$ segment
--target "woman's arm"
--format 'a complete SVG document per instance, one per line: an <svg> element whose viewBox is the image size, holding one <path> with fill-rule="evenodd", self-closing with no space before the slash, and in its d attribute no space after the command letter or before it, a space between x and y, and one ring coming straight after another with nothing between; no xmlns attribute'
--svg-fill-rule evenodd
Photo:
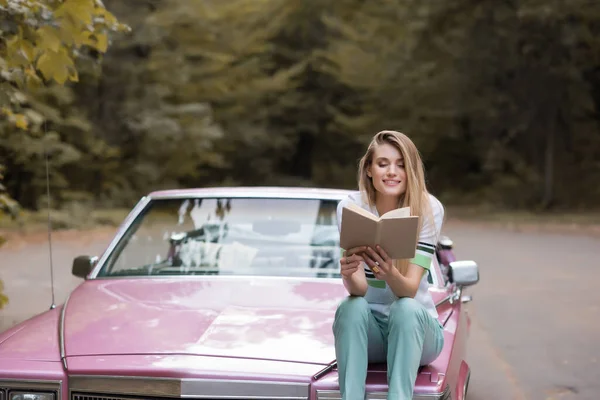
<svg viewBox="0 0 600 400"><path fill-rule="evenodd" d="M346 252L345 256L340 259L340 269L344 286L350 295L359 296L363 296L367 293L368 286L362 263L365 259L359 255L365 251L365 246L351 249Z"/></svg>
<svg viewBox="0 0 600 400"><path fill-rule="evenodd" d="M373 270L376 277L381 280L385 280L392 291L398 297L414 297L416 294L425 269L419 265L411 263L408 266L406 275L402 275L394 266L391 258L387 255L383 249L377 246L377 249L367 248L366 252L363 256L368 266Z"/></svg>
<svg viewBox="0 0 600 400"><path fill-rule="evenodd" d="M424 272L426 272L421 266L411 263L409 263L405 277L396 269L392 265L390 277L386 280L390 288L397 297L409 297L414 298L416 294Z"/></svg>

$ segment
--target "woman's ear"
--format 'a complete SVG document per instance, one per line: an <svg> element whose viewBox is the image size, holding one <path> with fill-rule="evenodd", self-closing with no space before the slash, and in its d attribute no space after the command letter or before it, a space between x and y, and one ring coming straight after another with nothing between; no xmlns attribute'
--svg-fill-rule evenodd
<svg viewBox="0 0 600 400"><path fill-rule="evenodd" d="M372 178L371 167L369 164L366 169L366 173L369 178Z"/></svg>

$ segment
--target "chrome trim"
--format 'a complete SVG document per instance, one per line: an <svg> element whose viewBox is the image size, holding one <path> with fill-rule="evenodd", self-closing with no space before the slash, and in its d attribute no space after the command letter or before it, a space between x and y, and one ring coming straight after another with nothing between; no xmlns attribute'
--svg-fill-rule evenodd
<svg viewBox="0 0 600 400"><path fill-rule="evenodd" d="M453 296L453 294L447 296L435 304L435 306L436 308L450 301L450 300Z"/></svg>
<svg viewBox="0 0 600 400"><path fill-rule="evenodd" d="M282 192L262 192L257 192L234 193L230 192L215 192L199 194L191 193L175 193L156 196L149 195L148 197L153 200L165 200L188 199L208 199L212 198L249 199L281 199L316 200L326 200L339 201L345 198L346 194L331 194L314 192L316 193L301 193L293 194Z"/></svg>
<svg viewBox="0 0 600 400"><path fill-rule="evenodd" d="M340 390L316 390L316 399L319 400L340 400L342 399Z"/></svg>
<svg viewBox="0 0 600 400"><path fill-rule="evenodd" d="M131 222L135 220L152 200L176 199L185 198L211 198L218 197L241 198L271 198L294 199L332 200L340 201L353 191L342 189L291 188L248 187L232 188L221 188L215 187L206 189L190 189L165 191L163 195L161 192L153 192L148 195L141 198L125 219L117 232L102 255L97 261L96 265L88 277L89 280L96 279L99 272L103 267L108 257L112 253L131 225Z"/></svg>
<svg viewBox="0 0 600 400"><path fill-rule="evenodd" d="M471 370L469 369L466 376L464 385L463 386L463 399L466 399L467 393L468 388L471 374Z"/></svg>
<svg viewBox="0 0 600 400"><path fill-rule="evenodd" d="M463 295L465 296L461 296L461 303L465 304L471 302L473 300L471 295Z"/></svg>
<svg viewBox="0 0 600 400"><path fill-rule="evenodd" d="M65 342L65 317L67 305L71 296L72 291L67 297L62 307L58 326L59 330L58 334L59 338L59 346L60 356L63 367L66 372L67 368L66 351Z"/></svg>
<svg viewBox="0 0 600 400"><path fill-rule="evenodd" d="M450 389L449 385L446 385L445 389L442 393L422 394L413 394L412 400L450 400ZM316 390L316 396L317 400L342 400L341 394L339 390ZM366 400L383 400L387 399L387 392L366 392Z"/></svg>
<svg viewBox="0 0 600 400"><path fill-rule="evenodd" d="M332 362L324 368L315 374L312 378L313 380L317 380L331 371L337 367L337 361L334 361Z"/></svg>
<svg viewBox="0 0 600 400"><path fill-rule="evenodd" d="M62 400L62 393L61 389L62 385L62 380L40 380L18 379L2 379L0 382L0 388L7 389L8 391L16 389L21 391L26 390L34 392L40 391L42 392L46 391L46 392L50 391L56 393L56 400ZM9 400L7 391L5 400Z"/></svg>
<svg viewBox="0 0 600 400"><path fill-rule="evenodd" d="M98 260L93 270L89 275L88 280L95 279L98 273L103 267L107 259L112 253L127 231L130 227L132 222L137 218L150 202L151 198L148 196L143 196L140 200L124 220L113 238L106 249Z"/></svg>
<svg viewBox="0 0 600 400"><path fill-rule="evenodd" d="M153 378L131 377L107 376L98 376L78 375L76 376L69 376L69 399L73 398L73 392L106 394L119 395L137 395L156 396L179 397L181 393L181 380L168 378Z"/></svg>
<svg viewBox="0 0 600 400"><path fill-rule="evenodd" d="M455 288L452 293L447 296L435 304L436 308L448 302L451 304L454 304L454 302L461 298L462 291L462 287L455 287Z"/></svg>
<svg viewBox="0 0 600 400"><path fill-rule="evenodd" d="M147 194L153 199L204 198L219 197L242 198L275 198L298 199L312 199L341 200L353 192L352 190L327 188L293 187L281 187L257 186L255 187L218 187L157 191Z"/></svg>
<svg viewBox="0 0 600 400"><path fill-rule="evenodd" d="M206 398L217 398L221 397L245 399L249 399L253 398L260 399L266 398L277 399L308 399L309 395L309 383L291 383L233 380L207 380L182 380L181 397ZM228 394L223 395L224 392Z"/></svg>
<svg viewBox="0 0 600 400"><path fill-rule="evenodd" d="M448 250L452 249L454 245L452 240L447 236L441 236L439 241L438 242L438 243L442 249L447 250Z"/></svg>
<svg viewBox="0 0 600 400"><path fill-rule="evenodd" d="M144 377L96 376L76 375L69 377L69 393L71 400L75 392L79 394L92 393L96 397L102 397L102 394L156 396L183 398L240 399L256 399L307 400L309 395L309 383L291 382L278 382L247 380L201 379L156 378Z"/></svg>

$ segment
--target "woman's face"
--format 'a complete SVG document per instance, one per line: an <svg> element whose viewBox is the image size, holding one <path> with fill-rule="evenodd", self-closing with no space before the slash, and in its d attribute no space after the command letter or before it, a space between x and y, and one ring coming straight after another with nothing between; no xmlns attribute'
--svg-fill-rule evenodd
<svg viewBox="0 0 600 400"><path fill-rule="evenodd" d="M385 143L376 147L373 156L372 162L366 171L371 178L376 191L381 195L399 197L405 193L406 189L406 172L404 166L404 160L402 154L392 145Z"/></svg>

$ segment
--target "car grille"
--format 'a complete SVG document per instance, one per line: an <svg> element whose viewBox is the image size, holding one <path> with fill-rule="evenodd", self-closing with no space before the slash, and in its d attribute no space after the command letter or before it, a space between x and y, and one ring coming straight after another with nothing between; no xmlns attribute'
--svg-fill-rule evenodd
<svg viewBox="0 0 600 400"><path fill-rule="evenodd" d="M142 396L144 397L136 396L118 396L102 394L92 393L87 393L83 394L79 393L73 393L71 396L71 400L151 400L155 399L158 400L162 400L166 398L147 396Z"/></svg>
<svg viewBox="0 0 600 400"><path fill-rule="evenodd" d="M112 395L97 393L71 393L71 400L181 400L178 398L166 397L162 397L131 395ZM210 399L201 399L204 400L212 400Z"/></svg>

